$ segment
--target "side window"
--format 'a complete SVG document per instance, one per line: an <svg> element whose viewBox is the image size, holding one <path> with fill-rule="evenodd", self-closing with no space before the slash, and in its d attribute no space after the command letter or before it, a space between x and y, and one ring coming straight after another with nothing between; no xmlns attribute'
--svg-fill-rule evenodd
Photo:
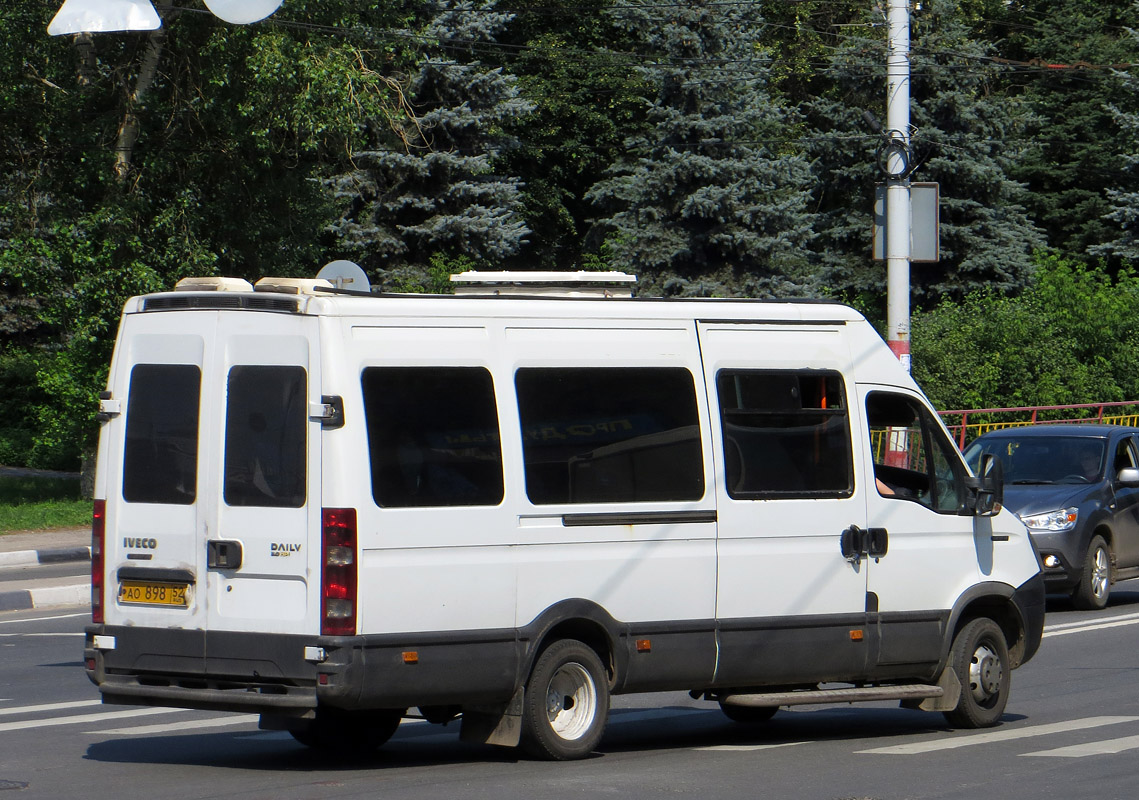
<svg viewBox="0 0 1139 800"><path fill-rule="evenodd" d="M127 502L187 505L195 502L198 445L199 402L201 374L197 365L138 364L132 369L127 406L122 495Z"/></svg>
<svg viewBox="0 0 1139 800"><path fill-rule="evenodd" d="M498 418L492 377L484 367L433 367L387 368L368 367L363 371L362 380L374 502L383 507L470 506L497 505L503 499L503 476Z"/></svg>
<svg viewBox="0 0 1139 800"><path fill-rule="evenodd" d="M928 409L911 397L883 392L873 392L867 396L866 407L872 449L877 491L883 496L915 501L940 513L957 513L965 501L964 470L955 446L945 437Z"/></svg>
<svg viewBox="0 0 1139 800"><path fill-rule="evenodd" d="M847 407L841 374L829 371L783 371L721 370L716 378L722 428L727 492L734 499L759 499L801 497L846 497L852 495L852 453Z"/></svg>
<svg viewBox="0 0 1139 800"><path fill-rule="evenodd" d="M1113 479L1117 476L1120 470L1128 468L1135 468L1137 465L1134 441L1129 437L1120 440L1117 446L1113 467L1113 471L1109 477Z"/></svg>
<svg viewBox="0 0 1139 800"><path fill-rule="evenodd" d="M307 374L301 366L242 365L230 368L227 385L223 497L228 506L302 507L306 500L306 475Z"/></svg>
<svg viewBox="0 0 1139 800"><path fill-rule="evenodd" d="M696 500L704 495L704 478L693 375L685 368L607 368L524 368L517 371L515 379L522 433L527 496L533 504Z"/></svg>

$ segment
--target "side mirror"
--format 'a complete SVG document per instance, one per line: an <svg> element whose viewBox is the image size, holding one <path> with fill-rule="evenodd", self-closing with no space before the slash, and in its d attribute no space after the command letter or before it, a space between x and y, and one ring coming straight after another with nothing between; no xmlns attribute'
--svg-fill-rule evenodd
<svg viewBox="0 0 1139 800"><path fill-rule="evenodd" d="M1139 486L1139 469L1133 468L1125 468L1120 470L1117 476L1117 482L1121 485L1127 487L1134 487Z"/></svg>
<svg viewBox="0 0 1139 800"><path fill-rule="evenodd" d="M992 454L986 454L981 457L977 476L971 488L973 492L972 505L973 514L979 516L992 516L999 512L1003 501L1003 465L999 458Z"/></svg>

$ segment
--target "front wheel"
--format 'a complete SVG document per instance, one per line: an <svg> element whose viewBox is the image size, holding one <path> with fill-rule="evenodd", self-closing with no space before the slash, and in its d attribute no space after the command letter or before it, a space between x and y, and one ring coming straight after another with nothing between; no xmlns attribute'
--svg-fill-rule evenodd
<svg viewBox="0 0 1139 800"><path fill-rule="evenodd" d="M1083 566L1080 581L1072 595L1073 604L1078 610L1097 610L1106 607L1110 593L1111 561L1110 551L1104 539L1097 534L1091 540Z"/></svg>
<svg viewBox="0 0 1139 800"><path fill-rule="evenodd" d="M524 695L522 722L522 747L533 757L551 760L570 760L584 757L594 750L601 739L608 716L610 695L607 673L596 653L582 642L568 639L556 642L543 651L535 664Z"/></svg>
<svg viewBox="0 0 1139 800"><path fill-rule="evenodd" d="M1006 708L1010 686L1009 661L1006 639L1000 627L990 618L978 618L968 623L958 634L953 643L950 655L950 665L962 686L957 707L944 713L951 726L962 728L978 728L994 726L999 720Z"/></svg>

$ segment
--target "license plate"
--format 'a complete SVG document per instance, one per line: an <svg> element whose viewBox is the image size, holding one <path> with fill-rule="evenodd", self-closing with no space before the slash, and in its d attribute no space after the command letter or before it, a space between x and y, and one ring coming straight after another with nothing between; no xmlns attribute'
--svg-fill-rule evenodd
<svg viewBox="0 0 1139 800"><path fill-rule="evenodd" d="M141 604L150 604L183 607L188 605L187 596L188 588L187 584L177 584L140 581L121 581L118 599L120 603Z"/></svg>

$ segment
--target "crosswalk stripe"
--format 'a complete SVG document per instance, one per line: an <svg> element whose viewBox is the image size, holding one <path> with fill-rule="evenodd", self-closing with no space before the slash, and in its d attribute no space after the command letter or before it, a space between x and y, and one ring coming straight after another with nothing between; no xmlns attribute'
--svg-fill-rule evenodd
<svg viewBox="0 0 1139 800"><path fill-rule="evenodd" d="M87 707L95 705L101 705L101 700L85 700L81 701L63 702L31 706L13 707L0 707L0 716L10 715L40 713L49 711Z"/></svg>
<svg viewBox="0 0 1139 800"><path fill-rule="evenodd" d="M255 714L241 714L222 717L143 726L94 731L87 733L101 735L149 735L173 732L180 732L195 729L211 728L256 723L260 715Z"/></svg>
<svg viewBox="0 0 1139 800"><path fill-rule="evenodd" d="M1131 716L1102 716L1022 728L1008 729L915 743L856 751L856 753L869 754L911 755L970 746L1053 734L1100 727L1134 721L1139 721L1139 717Z"/></svg>
<svg viewBox="0 0 1139 800"><path fill-rule="evenodd" d="M698 751L710 751L741 752L755 751L787 747L810 743L805 741L801 742L788 742L772 744L748 745L718 745L693 748Z"/></svg>
<svg viewBox="0 0 1139 800"><path fill-rule="evenodd" d="M166 713L181 711L183 709L159 708L143 708L127 711L107 712L51 718L47 719L0 723L0 732L74 724L83 724L92 722Z"/></svg>
<svg viewBox="0 0 1139 800"><path fill-rule="evenodd" d="M1133 736L1115 739L1099 741L1035 752L1019 754L1028 757L1064 757L1071 758L1095 755L1114 754L1130 750L1139 749L1139 736Z"/></svg>

